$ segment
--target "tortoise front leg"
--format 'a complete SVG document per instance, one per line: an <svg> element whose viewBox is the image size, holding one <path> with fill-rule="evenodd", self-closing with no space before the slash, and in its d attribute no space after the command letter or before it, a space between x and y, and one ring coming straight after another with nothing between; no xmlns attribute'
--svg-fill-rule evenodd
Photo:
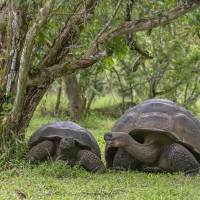
<svg viewBox="0 0 200 200"><path fill-rule="evenodd" d="M183 174L190 176L194 176L198 174L200 169L200 165L192 153L182 145L178 143L174 143L170 145L163 153L159 161L159 167L160 167L166 171L171 172L176 172L180 171L185 173Z"/></svg>
<svg viewBox="0 0 200 200"><path fill-rule="evenodd" d="M113 169L118 170L120 170L125 171L130 169L131 170L136 170L139 165L141 162L139 161L135 158L129 153L125 150L123 148L119 148L117 151L117 153L115 155L113 163Z"/></svg>
<svg viewBox="0 0 200 200"><path fill-rule="evenodd" d="M106 169L103 163L100 158L95 155L95 154L88 150L82 150L78 151L78 152L76 156L77 160L80 161L82 167L86 169L87 171L92 172L97 172L101 174L106 172Z"/></svg>
<svg viewBox="0 0 200 200"><path fill-rule="evenodd" d="M29 163L36 164L41 161L45 159L49 156L53 154L55 147L54 149L54 145L52 141L46 140L42 142L31 148L29 152L28 151L27 159L31 162Z"/></svg>

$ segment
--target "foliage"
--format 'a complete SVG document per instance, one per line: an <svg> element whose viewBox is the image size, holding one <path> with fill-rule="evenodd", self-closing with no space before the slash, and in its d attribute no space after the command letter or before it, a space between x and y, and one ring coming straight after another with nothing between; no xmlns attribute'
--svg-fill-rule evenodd
<svg viewBox="0 0 200 200"><path fill-rule="evenodd" d="M84 91L84 95L88 103L91 98L91 94L93 94L93 100L109 93L111 89L118 92L122 98L121 101L123 105L126 99L133 103L139 103L146 99L158 97L165 98L175 101L187 108L194 109L194 105L199 96L199 74L198 72L200 56L199 41L199 13L198 10L185 15L183 18L164 25L155 29L145 32L139 32L133 35L135 42L140 45L143 50L149 52L153 59L146 59L139 65L139 69L135 72L133 70L134 63L140 54L136 50L132 50L127 46L127 42L124 36L118 38L109 43L109 48L114 50L113 56L104 60L101 64L96 64L95 67L77 72L77 76ZM162 12L164 5L168 10L172 6L176 6L177 2L165 1L153 1L143 2L142 0L141 4L134 3L131 17L134 19L139 19L156 15ZM100 30L101 25L107 21L112 14L113 10L101 9L97 9L95 13L96 18L87 26L87 30L80 35L87 45ZM111 24L111 25L120 23L125 20L125 5L122 5L120 9ZM105 6L110 6L105 2L100 2ZM99 16L102 20L97 20ZM111 5L112 9L115 6Z"/></svg>
<svg viewBox="0 0 200 200"><path fill-rule="evenodd" d="M188 18L198 15L194 12L186 16L184 21L179 20L153 30L149 36L145 33L135 34L135 39L144 49L148 50L153 57L153 59L148 59L143 61L136 72L133 71L133 65L138 55L136 51L131 51L125 48L125 52L120 51L114 55L114 62L105 63L109 68L110 74L108 75L112 87L116 88L122 97L129 97L130 101L137 103L141 102L146 99L153 98L166 98L182 104L184 107L192 109L199 96L199 65L200 55L198 31L196 31L196 21L193 23L189 23Z"/></svg>

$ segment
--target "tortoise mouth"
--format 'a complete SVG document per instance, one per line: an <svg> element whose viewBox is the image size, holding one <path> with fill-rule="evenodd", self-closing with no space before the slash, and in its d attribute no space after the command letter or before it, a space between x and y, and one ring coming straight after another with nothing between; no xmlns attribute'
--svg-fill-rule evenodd
<svg viewBox="0 0 200 200"><path fill-rule="evenodd" d="M113 133L108 132L104 134L104 139L107 145L111 146L115 146L118 145L119 142L116 136L115 138L115 135L111 134Z"/></svg>
<svg viewBox="0 0 200 200"><path fill-rule="evenodd" d="M110 146L114 145L115 143L115 142L110 140L106 140L106 144Z"/></svg>
<svg viewBox="0 0 200 200"><path fill-rule="evenodd" d="M66 145L68 146L60 144L60 149L65 150L67 150L73 147L72 145Z"/></svg>

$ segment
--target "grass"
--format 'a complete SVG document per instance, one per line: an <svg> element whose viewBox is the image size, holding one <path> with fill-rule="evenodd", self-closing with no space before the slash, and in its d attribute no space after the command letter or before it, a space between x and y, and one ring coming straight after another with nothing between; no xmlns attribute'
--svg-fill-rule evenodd
<svg viewBox="0 0 200 200"><path fill-rule="evenodd" d="M8 200L23 199L23 194L27 199L34 200L69 200L85 200L112 199L115 200L124 199L131 200L196 200L200 199L200 174L194 178L185 177L182 173L168 174L149 174L138 172L116 172L109 170L104 174L93 174L88 172L77 166L70 168L64 162L56 163L49 161L44 162L36 166L29 164L25 159L12 161L2 168L0 172L0 200ZM101 115L93 114L83 120L80 124L89 130L97 140L101 149L103 162L105 163L104 156L104 152L105 144L103 138L103 134L111 129L116 120L112 118ZM43 124L60 120L68 120L68 117L63 114L58 116L50 117L52 116L41 116L39 108L33 118L28 128L26 135L28 139L31 134Z"/></svg>
<svg viewBox="0 0 200 200"><path fill-rule="evenodd" d="M200 191L199 193L200 180L199 176L193 179L185 177L181 174L149 174L134 172L126 172L116 173L112 171L109 171L105 174L92 174L76 167L71 169L62 163L52 163L45 162L37 166L31 166L27 163L23 163L6 172L1 172L0 199L19 199L19 191L24 194L25 194L27 199L70 199L74 200L81 199L133 199L144 200L149 199L162 200L182 200L186 199L195 200L199 199Z"/></svg>

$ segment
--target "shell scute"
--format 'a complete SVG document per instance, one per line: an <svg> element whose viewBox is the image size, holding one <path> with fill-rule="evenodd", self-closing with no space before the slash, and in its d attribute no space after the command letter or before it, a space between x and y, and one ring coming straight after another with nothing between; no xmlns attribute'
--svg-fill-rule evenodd
<svg viewBox="0 0 200 200"><path fill-rule="evenodd" d="M181 134L182 132L186 134L187 133L191 137L198 136L198 138L200 133L200 129L199 127L191 118L184 114L180 113L179 113L175 116L176 124L176 131L180 133Z"/></svg>
<svg viewBox="0 0 200 200"><path fill-rule="evenodd" d="M137 120L135 127L140 128L147 128L152 129L156 128L159 129L163 129L164 126L166 130L173 131L173 119L172 117L165 113L156 112L152 112L150 113L142 114Z"/></svg>

